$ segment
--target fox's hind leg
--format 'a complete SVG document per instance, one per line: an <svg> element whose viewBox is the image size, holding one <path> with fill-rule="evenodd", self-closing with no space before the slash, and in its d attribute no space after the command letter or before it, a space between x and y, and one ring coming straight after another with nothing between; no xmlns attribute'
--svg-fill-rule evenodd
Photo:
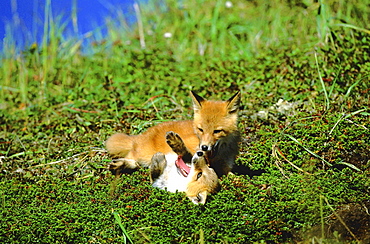
<svg viewBox="0 0 370 244"><path fill-rule="evenodd" d="M190 152L181 138L178 134L172 131L166 133L166 140L167 144L171 147L174 152L179 155L183 157L184 162L191 162L192 156L191 152Z"/></svg>
<svg viewBox="0 0 370 244"><path fill-rule="evenodd" d="M115 158L117 159L113 159L111 163L109 164L108 168L112 173L114 175L119 176L124 173L131 173L135 171L139 166L135 161L135 160L123 158Z"/></svg>
<svg viewBox="0 0 370 244"><path fill-rule="evenodd" d="M150 177L151 183L152 183L162 175L167 164L167 161L164 154L162 153L157 153L152 157L151 161L150 170Z"/></svg>

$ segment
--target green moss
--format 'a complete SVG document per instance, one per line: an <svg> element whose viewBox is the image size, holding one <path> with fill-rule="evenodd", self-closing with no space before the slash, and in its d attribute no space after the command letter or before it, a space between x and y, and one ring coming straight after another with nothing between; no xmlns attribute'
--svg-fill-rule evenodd
<svg viewBox="0 0 370 244"><path fill-rule="evenodd" d="M43 243L122 243L130 239L135 243L278 243L302 240L312 241L314 237L304 234L313 227L320 229L315 238L322 238L321 221L328 225L333 212L324 199L337 210L348 204L358 204L369 207L370 166L369 99L369 33L359 27L367 25L369 16L366 6L350 1L339 5L329 1L326 6L327 19L318 10L319 5L298 1L277 1L269 3L245 2L235 3L233 8L225 8L222 2L184 3L167 0L164 13L156 6L142 7L146 36L146 49L141 48L134 30L111 29L118 35L112 35L103 43L91 47L93 54L85 56L70 47L74 44L54 40L53 45L29 48L16 58L11 55L12 50L2 58L0 100L0 170L1 214L0 243L38 242ZM203 96L218 99L227 99L237 88L243 92L239 127L243 138L237 163L248 167L252 170L265 170L261 176L232 175L222 178L222 189L218 194L211 196L205 206L195 206L181 193L173 194L150 187L148 170L144 169L117 179L106 169L110 159L103 147L108 136L116 132L136 134L161 121L192 118L190 90L194 90ZM353 26L342 26L338 18L347 20ZM45 63L45 53L53 56L53 62ZM163 37L164 32L171 32L174 36L170 40ZM338 233L327 240L339 241ZM326 37L317 35L324 30L328 31ZM367 238L356 232L358 239Z"/></svg>

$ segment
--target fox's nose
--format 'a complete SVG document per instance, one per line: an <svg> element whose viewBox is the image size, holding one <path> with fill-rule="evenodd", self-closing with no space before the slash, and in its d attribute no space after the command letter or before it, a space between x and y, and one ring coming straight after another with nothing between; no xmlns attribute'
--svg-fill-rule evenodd
<svg viewBox="0 0 370 244"><path fill-rule="evenodd" d="M208 150L208 146L206 145L202 145L201 148L203 151L207 151Z"/></svg>
<svg viewBox="0 0 370 244"><path fill-rule="evenodd" d="M201 157L202 155L203 157L203 152L201 151L197 151L197 156Z"/></svg>

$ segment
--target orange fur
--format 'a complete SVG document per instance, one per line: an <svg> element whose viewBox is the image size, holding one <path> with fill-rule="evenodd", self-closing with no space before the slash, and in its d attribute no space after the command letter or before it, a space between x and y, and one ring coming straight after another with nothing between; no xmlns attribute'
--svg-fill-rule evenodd
<svg viewBox="0 0 370 244"><path fill-rule="evenodd" d="M195 152L198 146L199 141L193 130L193 124L191 120L183 121L164 122L150 128L142 134L130 136L122 133L118 133L113 135L107 140L106 145L107 150L113 157L118 158L118 166L122 166L125 168L133 169L140 165L146 167L150 166L150 162L153 155L158 152L165 154L172 152L172 150L166 142L165 136L167 131L172 131L180 135L183 139L187 148L193 152Z"/></svg>
<svg viewBox="0 0 370 244"><path fill-rule="evenodd" d="M240 98L240 93L238 92L227 101L209 101L193 93L194 117L193 123L194 129L199 138L199 146L202 150L207 152L208 159L211 167L215 170L218 176L221 176L229 173L234 166L234 162L239 150L238 143L240 140L240 135L237 127L238 117L238 113Z"/></svg>
<svg viewBox="0 0 370 244"><path fill-rule="evenodd" d="M237 93L227 101L210 101L203 98L192 92L191 95L193 100L194 112L194 120L165 122L152 127L142 134L138 135L130 136L121 133L115 134L108 139L106 143L106 147L109 153L115 158L117 158L115 162L110 165L110 169L125 171L125 169L134 169L140 166L146 167L150 166L152 156L158 152L165 154L172 152L171 148L166 142L166 132L172 131L176 133L181 137L190 154L194 154L198 148L206 152L210 165L216 172L218 176L226 174L232 170L236 156L238 152L239 133L237 129L238 110L240 98L240 92Z"/></svg>
<svg viewBox="0 0 370 244"><path fill-rule="evenodd" d="M208 194L214 194L219 191L221 187L216 174L214 170L208 167L206 162L204 158L198 157L196 162L194 166L194 173L187 177L191 178L187 185L186 194L188 198L192 200L192 202L196 203L198 202L204 204L206 200ZM195 155L193 158L194 162ZM199 178L199 173L201 175Z"/></svg>

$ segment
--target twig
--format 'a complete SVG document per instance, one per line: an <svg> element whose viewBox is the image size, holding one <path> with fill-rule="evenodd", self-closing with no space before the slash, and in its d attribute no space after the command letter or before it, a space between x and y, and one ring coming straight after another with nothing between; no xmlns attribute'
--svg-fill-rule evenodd
<svg viewBox="0 0 370 244"><path fill-rule="evenodd" d="M311 174L305 171L297 166L291 162L285 157L281 151L278 146L275 146L277 151L283 159L287 162L292 166L298 170L306 174L311 175Z"/></svg>
<svg viewBox="0 0 370 244"><path fill-rule="evenodd" d="M358 243L359 241L359 240L349 228L340 216L340 215L336 213L334 209L329 203L327 198L321 195L320 197L324 199L328 206L331 210L333 213L341 223L347 230Z"/></svg>
<svg viewBox="0 0 370 244"><path fill-rule="evenodd" d="M176 106L176 109L183 110L180 108L182 108L171 96L164 94L160 95L158 95L150 97L143 105L143 106L149 103L151 103L151 104L157 113L159 112L158 108L156 107L155 102L156 99L161 97L168 98L170 101L171 102Z"/></svg>
<svg viewBox="0 0 370 244"><path fill-rule="evenodd" d="M347 119L343 119L359 127L361 127L365 129L365 130L369 130L368 129L366 126L358 124L349 119L345 118Z"/></svg>
<svg viewBox="0 0 370 244"><path fill-rule="evenodd" d="M83 153L79 153L70 157L60 160L44 164L41 164L28 167L29 168L40 167L50 165L56 164L63 163L69 160L88 153L90 152L81 152Z"/></svg>
<svg viewBox="0 0 370 244"><path fill-rule="evenodd" d="M76 108L71 107L68 109L74 110L79 112L88 113L99 113L96 111L92 111Z"/></svg>
<svg viewBox="0 0 370 244"><path fill-rule="evenodd" d="M277 149L276 151L276 145L273 145L272 148L272 154L275 159L276 157L275 163L279 170L285 178L289 179L289 177L285 175L284 171L283 170L280 166L279 164L282 162L280 160L276 153Z"/></svg>
<svg viewBox="0 0 370 244"><path fill-rule="evenodd" d="M76 170L67 176L65 177L68 178L72 176L83 169L88 163L88 161L85 163ZM79 163L84 161L89 155L88 154L86 155L75 164L79 164ZM90 176L86 176L81 178L79 179L81 179L89 177Z"/></svg>

